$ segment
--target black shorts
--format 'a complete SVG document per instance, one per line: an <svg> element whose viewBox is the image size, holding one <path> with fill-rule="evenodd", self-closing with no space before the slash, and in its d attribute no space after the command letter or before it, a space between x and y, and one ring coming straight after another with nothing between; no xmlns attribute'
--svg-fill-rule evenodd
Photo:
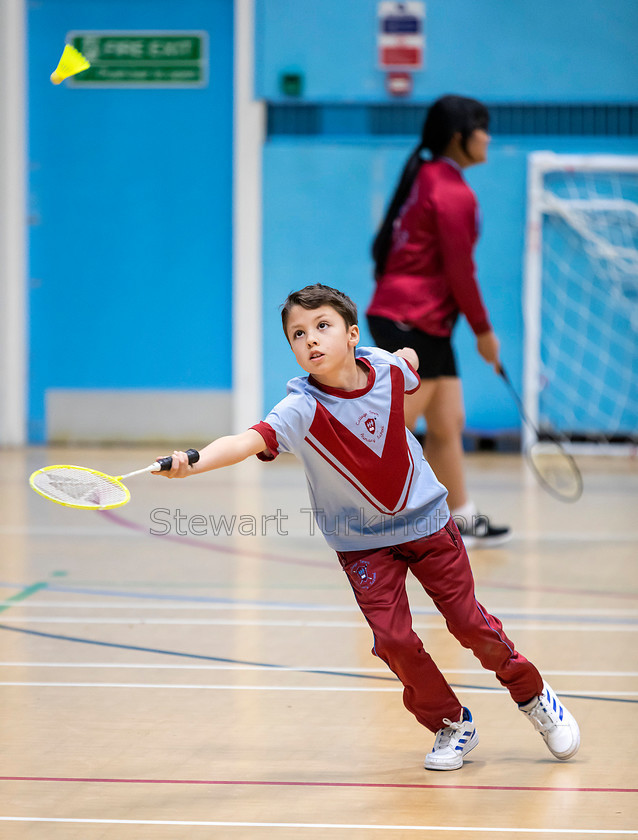
<svg viewBox="0 0 638 840"><path fill-rule="evenodd" d="M376 316L368 316L367 319L370 332L377 346L390 352L394 352L404 347L409 347L415 350L419 359L419 367L418 374L421 379L433 379L439 377L458 377L456 362L450 336L434 336L412 327L401 325L387 318Z"/></svg>

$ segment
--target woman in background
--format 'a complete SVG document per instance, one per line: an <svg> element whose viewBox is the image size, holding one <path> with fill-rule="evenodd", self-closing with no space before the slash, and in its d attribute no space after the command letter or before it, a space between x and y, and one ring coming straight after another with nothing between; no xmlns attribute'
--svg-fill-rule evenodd
<svg viewBox="0 0 638 840"><path fill-rule="evenodd" d="M421 415L426 419L425 455L438 479L448 490L448 503L467 546L492 546L506 541L511 535L508 527L495 527L468 496L464 476L462 436L465 421L462 390L450 337L460 312L465 316L475 335L478 353L499 372L499 341L492 328L476 278L473 252L480 228L477 199L463 177L463 170L487 160L489 115L486 106L473 99L450 95L438 99L427 112L420 142L409 157L373 245L376 289L367 311L369 329L377 346L392 352L406 346L414 348L420 360L421 387L416 393L406 397L405 420L412 431ZM432 157L423 158L427 149Z"/></svg>

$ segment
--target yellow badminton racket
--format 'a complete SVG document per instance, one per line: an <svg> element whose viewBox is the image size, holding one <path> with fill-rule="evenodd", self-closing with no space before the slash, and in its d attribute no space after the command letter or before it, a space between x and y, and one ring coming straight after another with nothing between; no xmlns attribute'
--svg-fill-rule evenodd
<svg viewBox="0 0 638 840"><path fill-rule="evenodd" d="M130 493L123 480L139 474L171 470L172 456L166 456L146 467L120 476L112 476L96 470L72 465L54 465L41 468L32 473L29 480L30 486L40 495L49 500L68 507L86 510L104 510L119 507L126 504L130 499ZM189 449L186 454L191 465L199 461L199 453L193 449Z"/></svg>

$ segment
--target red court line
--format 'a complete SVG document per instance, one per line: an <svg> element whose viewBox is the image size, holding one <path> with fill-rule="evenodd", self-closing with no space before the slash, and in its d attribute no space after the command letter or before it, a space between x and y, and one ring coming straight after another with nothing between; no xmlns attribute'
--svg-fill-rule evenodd
<svg viewBox="0 0 638 840"><path fill-rule="evenodd" d="M621 591L614 591L579 589L572 587L538 586L532 586L510 583L497 582L489 580L479 580L477 582L477 587L481 587L491 589L499 589L528 592L534 591L552 594L561 594L587 596L606 597L622 599L630 599L634 600L638 597L638 593L631 591L619 592Z"/></svg>
<svg viewBox="0 0 638 840"><path fill-rule="evenodd" d="M151 536L212 552L277 562L285 564L298 565L325 569L334 568L334 563L329 561L298 559L265 552L240 549L233 546L220 545L177 534L152 535L146 527L134 522L111 510L99 511L99 515L116 525ZM587 595L623 599L638 599L638 593L631 591L608 591L579 589L571 587L537 586L532 587L525 585L486 580L477 582L480 588L487 588L529 592L534 591L554 594Z"/></svg>
<svg viewBox="0 0 638 840"><path fill-rule="evenodd" d="M101 783L187 785L272 786L332 787L411 789L520 791L619 793L638 793L638 789L622 788L534 786L476 785L399 784L385 783L334 782L253 780L144 779L112 778L0 776L0 781L62 782L69 783Z"/></svg>
<svg viewBox="0 0 638 840"><path fill-rule="evenodd" d="M151 534L148 528L125 518L111 510L98 511L101 516L117 525L160 539L194 547L213 552L238 556L278 562L286 564L320 567L324 569L336 567L334 562L291 558L259 551L240 549L230 546L208 542L177 534L155 535Z"/></svg>

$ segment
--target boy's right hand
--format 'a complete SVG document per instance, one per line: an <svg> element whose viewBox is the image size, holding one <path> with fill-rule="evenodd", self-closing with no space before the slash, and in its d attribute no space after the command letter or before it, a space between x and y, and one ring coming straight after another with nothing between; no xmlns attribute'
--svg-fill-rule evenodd
<svg viewBox="0 0 638 840"><path fill-rule="evenodd" d="M157 475L163 475L168 478L182 478L238 463L251 456L267 450L267 443L259 432L252 428L238 434L220 437L211 442L198 452L192 448L186 451L176 451L171 455L172 462L169 470L153 473Z"/></svg>
<svg viewBox="0 0 638 840"><path fill-rule="evenodd" d="M160 472L153 472L152 475L161 476L168 478L183 478L192 475L192 467L189 462L189 457L187 453L182 451L174 451L171 456L172 460L171 468L168 470L163 470Z"/></svg>

